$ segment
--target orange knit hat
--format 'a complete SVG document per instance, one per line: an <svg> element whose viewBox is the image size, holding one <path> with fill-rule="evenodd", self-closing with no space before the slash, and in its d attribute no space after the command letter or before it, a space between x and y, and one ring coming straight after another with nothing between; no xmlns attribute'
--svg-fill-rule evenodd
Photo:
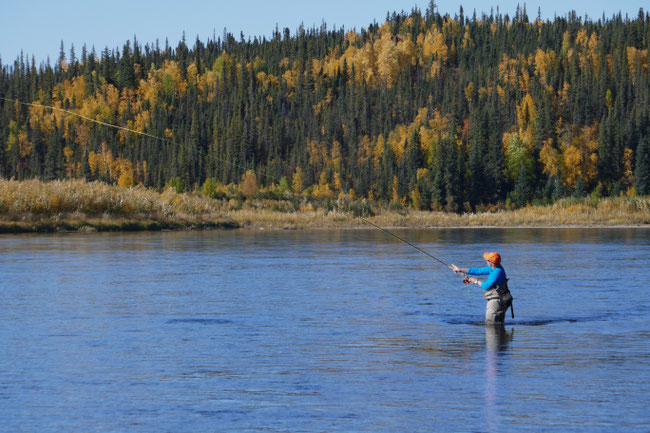
<svg viewBox="0 0 650 433"><path fill-rule="evenodd" d="M496 252L485 252L483 255L484 259L496 264L500 264L501 260L501 256Z"/></svg>

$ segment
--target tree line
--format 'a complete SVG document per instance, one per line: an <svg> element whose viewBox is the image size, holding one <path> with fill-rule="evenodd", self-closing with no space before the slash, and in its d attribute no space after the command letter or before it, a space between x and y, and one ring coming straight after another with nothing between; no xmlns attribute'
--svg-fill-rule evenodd
<svg viewBox="0 0 650 433"><path fill-rule="evenodd" d="M262 186L268 190L289 189L308 197L333 198L343 195L422 209L466 211L495 206L550 202L565 196L650 195L650 84L648 66L650 15L641 10L634 20L620 15L596 20L578 17L574 11L552 20L530 19L524 6L512 16L499 14L465 16L462 8L454 17L439 14L433 1L425 11L388 15L382 24L374 23L359 31L321 28L274 31L271 37L247 39L229 33L189 46L184 37L176 47L127 41L121 49L66 51L63 41L58 60L37 65L20 55L11 65L3 65L0 76L0 172L1 178L42 179L84 178L127 186L140 184L160 190L172 184L177 190L215 189L215 185Z"/></svg>

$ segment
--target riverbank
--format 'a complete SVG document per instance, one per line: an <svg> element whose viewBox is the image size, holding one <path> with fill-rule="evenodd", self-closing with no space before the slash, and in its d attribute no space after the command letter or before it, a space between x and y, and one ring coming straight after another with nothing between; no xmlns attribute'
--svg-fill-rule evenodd
<svg viewBox="0 0 650 433"><path fill-rule="evenodd" d="M200 193L178 193L170 188L161 193L143 187L123 188L100 183L77 180L42 182L37 180L17 181L0 180L0 233L80 231L194 230L248 228L285 229L368 227L367 221L382 227L403 227L418 228L441 227L552 227L575 226L650 226L650 197L580 198L566 198L547 206L529 206L519 209L457 214L444 212L419 211L400 207L384 207L363 201L338 200L310 201L303 197L274 199L259 197L254 198L232 197L210 198Z"/></svg>

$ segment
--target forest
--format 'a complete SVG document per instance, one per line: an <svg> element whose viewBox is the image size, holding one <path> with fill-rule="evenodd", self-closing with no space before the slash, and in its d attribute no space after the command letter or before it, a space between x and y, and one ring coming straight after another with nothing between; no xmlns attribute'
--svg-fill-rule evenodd
<svg viewBox="0 0 650 433"><path fill-rule="evenodd" d="M640 9L637 17L580 18L574 11L548 21L529 17L524 6L510 16L497 13L441 15L432 1L427 9L386 15L385 21L357 30L319 28L275 29L271 38L236 36L227 32L203 42L182 40L177 46L128 40L121 49L67 48L62 40L59 59L38 64L21 54L9 65L0 61L0 178L20 181L82 179L127 187L139 185L156 190L197 191L216 199L236 191L244 196L279 197L291 193L310 199L359 199L423 210L463 212L552 203L564 197L642 196L650 194L650 84L648 66L650 15Z"/></svg>

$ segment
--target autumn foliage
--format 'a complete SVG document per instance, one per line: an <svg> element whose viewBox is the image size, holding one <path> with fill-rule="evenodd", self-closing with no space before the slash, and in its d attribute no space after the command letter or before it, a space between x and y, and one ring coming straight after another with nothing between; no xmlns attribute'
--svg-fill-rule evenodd
<svg viewBox="0 0 650 433"><path fill-rule="evenodd" d="M2 66L0 81L0 125L0 176L11 179L83 179L129 187L140 185L163 190L166 186L218 196L221 188L235 188L244 198L255 199L263 190L280 189L302 197L330 200L345 196L425 210L469 211L494 206L523 206L529 203L548 203L566 196L631 196L649 191L650 152L645 144L650 136L650 88L648 61L650 17L641 11L636 19L583 20L573 12L552 21L530 20L524 8L511 15L443 16L431 9L390 15L385 22L356 31L317 29L275 32L271 39L237 39L230 34L189 47L184 40L175 48L128 41L120 51L88 52L84 46L80 59L63 51L54 66L17 59L13 65Z"/></svg>

